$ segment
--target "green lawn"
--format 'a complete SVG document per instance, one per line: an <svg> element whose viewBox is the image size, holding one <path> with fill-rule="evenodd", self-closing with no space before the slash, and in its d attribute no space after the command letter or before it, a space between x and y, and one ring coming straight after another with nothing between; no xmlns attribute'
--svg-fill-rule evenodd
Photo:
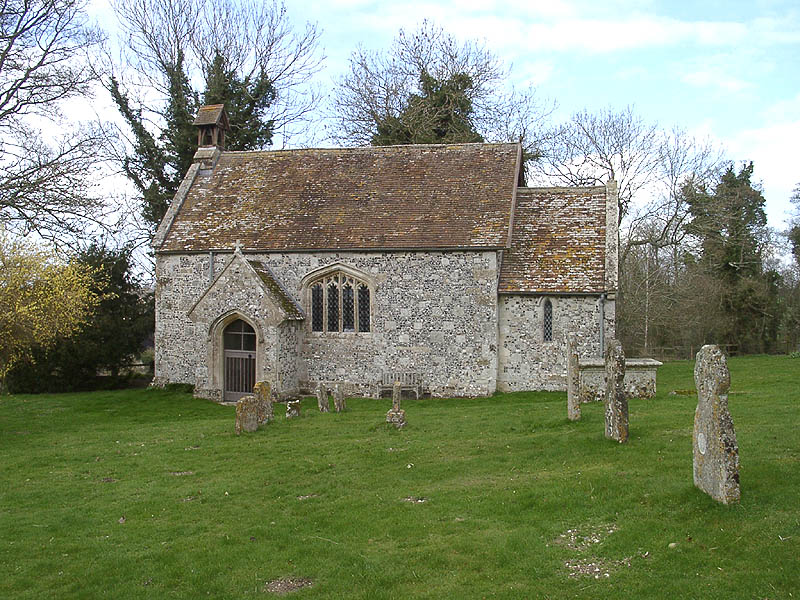
<svg viewBox="0 0 800 600"><path fill-rule="evenodd" d="M622 446L604 439L602 404L584 405L582 421L567 422L565 393L517 393L482 399L404 401L409 426L400 432L382 424L391 402L349 398L346 414L320 414L311 398L303 402L303 418L287 421L278 405L276 422L252 435L234 436L234 410L176 392L148 390L83 394L0 397L0 598L221 598L274 597L264 586L280 578L308 578L313 585L292 593L291 598L799 598L800 586L800 360L783 357L731 358L732 381L730 403L740 448L742 504L722 507L693 487L691 434L695 405L690 362L667 363L659 370L658 397L630 403L630 442ZM577 567L599 575L570 575Z"/></svg>

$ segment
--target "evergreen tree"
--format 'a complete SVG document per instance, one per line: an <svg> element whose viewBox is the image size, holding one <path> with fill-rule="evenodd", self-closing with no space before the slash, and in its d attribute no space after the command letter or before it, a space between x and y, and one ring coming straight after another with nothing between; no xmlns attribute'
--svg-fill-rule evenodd
<svg viewBox="0 0 800 600"><path fill-rule="evenodd" d="M120 113L132 132L133 152L125 155L121 161L123 170L142 196L142 215L153 229L159 224L191 163L197 146L197 130L192 124L199 105L197 95L192 89L185 71L183 53L178 53L177 63L165 67L165 75L168 82L168 98L164 109L160 114L164 121L164 125L157 137L148 129L141 108L134 108L115 77L111 77L109 90Z"/></svg>
<svg viewBox="0 0 800 600"><path fill-rule="evenodd" d="M129 249L111 250L94 245L79 254L75 263L92 272L91 292L100 298L92 317L79 331L49 347L40 346L33 349L31 360L17 363L8 376L9 389L16 392L66 391L92 389L97 386L97 375L100 370L107 370L115 380L121 367L140 352L144 343L154 328L154 308L151 294L145 293L132 273Z"/></svg>
<svg viewBox="0 0 800 600"><path fill-rule="evenodd" d="M452 143L483 142L483 137L476 131L473 121L473 105L469 94L473 87L473 79L467 73L457 73L441 82L425 71L420 76L420 93L410 95L404 108L399 117L389 116L377 122L376 131L371 140L373 145Z"/></svg>
<svg viewBox="0 0 800 600"><path fill-rule="evenodd" d="M712 193L703 187L686 186L685 195L692 218L686 230L698 239L700 246L700 257L696 266L721 283L718 300L724 319L716 333L722 338L717 342L734 345L740 352L765 352L773 349L781 316L781 309L779 299L780 276L775 271L764 269L765 254L769 244L764 196L752 183L753 163L748 163L737 174L730 164Z"/></svg>
<svg viewBox="0 0 800 600"><path fill-rule="evenodd" d="M271 144L274 125L274 121L266 117L267 110L276 99L276 93L269 78L263 70L254 77L246 76L241 79L233 69L228 68L226 59L217 51L206 72L206 87L203 98L206 105L224 104L229 118L230 130L226 136L226 148L232 150L254 150L266 148Z"/></svg>

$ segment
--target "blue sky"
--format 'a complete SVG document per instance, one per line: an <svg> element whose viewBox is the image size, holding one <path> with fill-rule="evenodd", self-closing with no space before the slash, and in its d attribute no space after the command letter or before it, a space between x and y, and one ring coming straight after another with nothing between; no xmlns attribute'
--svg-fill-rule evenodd
<svg viewBox="0 0 800 600"><path fill-rule="evenodd" d="M356 44L375 49L387 48L401 26L413 30L424 17L435 22L460 39L484 39L488 47L512 65L516 85L533 84L542 96L557 101L556 119L576 111L633 105L640 115L667 128L678 125L701 137L710 137L723 146L730 159L755 161L755 177L763 183L771 226L779 227L791 205L788 201L793 187L800 182L800 167L793 151L800 138L800 2L794 1L707 1L549 0L545 1L415 0L374 2L366 0L315 0L287 3L291 19L317 21L323 30L322 42L328 59L321 79L324 85L347 68L347 60Z"/></svg>
<svg viewBox="0 0 800 600"><path fill-rule="evenodd" d="M800 138L800 5L797 0L706 1L558 0L508 0L501 2L485 0L286 0L289 19L300 29L306 21L316 22L322 31L321 43L327 58L316 82L330 90L334 78L345 72L349 55L358 44L372 50L386 49L401 27L412 30L426 17L460 39L479 39L513 67L513 83L518 86L534 85L541 97L558 102L554 120L561 120L576 111L633 105L637 114L666 128L679 126L702 138L709 137L723 147L728 157L738 162L754 160L756 180L762 181L771 226L781 228L791 206L789 196L800 180L800 167L793 151ZM95 0L93 7L107 19L109 12L107 0Z"/></svg>

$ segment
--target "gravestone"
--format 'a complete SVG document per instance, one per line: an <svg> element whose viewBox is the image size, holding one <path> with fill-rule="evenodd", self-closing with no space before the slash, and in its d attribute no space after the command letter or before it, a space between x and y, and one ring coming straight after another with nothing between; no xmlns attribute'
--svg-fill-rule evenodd
<svg viewBox="0 0 800 600"><path fill-rule="evenodd" d="M257 414L258 424L262 425L271 421L274 419L274 407L271 394L271 386L269 382L264 381L260 381L255 384L253 392L257 400Z"/></svg>
<svg viewBox="0 0 800 600"><path fill-rule="evenodd" d="M605 355L606 380L605 401L605 437L624 443L628 438L628 404L624 386L625 366L625 359L621 344L618 340L611 338L608 342Z"/></svg>
<svg viewBox="0 0 800 600"><path fill-rule="evenodd" d="M386 414L386 422L390 423L399 429L406 425L405 411L400 408L400 400L402 388L402 384L398 381L394 383L393 389L392 402L393 402L392 407Z"/></svg>
<svg viewBox="0 0 800 600"><path fill-rule="evenodd" d="M241 398L236 404L235 423L235 431L236 435L240 435L242 431L250 433L257 431L259 426L258 415L258 400L255 396L249 395Z"/></svg>
<svg viewBox="0 0 800 600"><path fill-rule="evenodd" d="M287 401L286 406L286 417L287 419L291 418L300 417L300 403L299 399L294 401Z"/></svg>
<svg viewBox="0 0 800 600"><path fill-rule="evenodd" d="M334 407L336 412L339 413L345 410L346 408L344 392L342 385L337 383L334 388L333 399L334 397Z"/></svg>
<svg viewBox="0 0 800 600"><path fill-rule="evenodd" d="M567 333L567 407L568 419L572 421L579 420L581 416L580 399L580 381L579 360L577 348L577 337L575 333Z"/></svg>
<svg viewBox="0 0 800 600"><path fill-rule="evenodd" d="M739 467L738 446L733 423L728 406L728 393L730 386L730 376L725 357L717 345L704 345L697 354L694 375L698 398L698 403L695 415L693 438L693 477L695 486L708 494L716 500L725 504L736 503L740 501Z"/></svg>
<svg viewBox="0 0 800 600"><path fill-rule="evenodd" d="M318 383L317 393L318 407L320 412L327 413L329 412L330 408L328 393L326 388L322 382Z"/></svg>

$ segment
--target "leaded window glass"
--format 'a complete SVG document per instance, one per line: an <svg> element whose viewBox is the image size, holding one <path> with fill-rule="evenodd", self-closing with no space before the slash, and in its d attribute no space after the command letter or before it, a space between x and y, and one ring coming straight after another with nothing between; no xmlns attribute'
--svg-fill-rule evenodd
<svg viewBox="0 0 800 600"><path fill-rule="evenodd" d="M358 321L359 331L366 332L370 331L370 292L368 286L361 284L358 289Z"/></svg>
<svg viewBox="0 0 800 600"><path fill-rule="evenodd" d="M342 331L355 331L355 310L354 303L355 301L353 287L349 281L342 286Z"/></svg>
<svg viewBox="0 0 800 600"><path fill-rule="evenodd" d="M324 327L323 310L323 285L318 283L311 287L312 297L311 296L312 311L312 331L319 332L323 331Z"/></svg>
<svg viewBox="0 0 800 600"><path fill-rule="evenodd" d="M547 342L551 342L553 338L553 323L552 304L550 300L546 298L543 309L543 341Z"/></svg>
<svg viewBox="0 0 800 600"><path fill-rule="evenodd" d="M339 331L339 304L340 300L339 295L339 288L338 281L330 281L327 286L327 331Z"/></svg>
<svg viewBox="0 0 800 600"><path fill-rule="evenodd" d="M338 272L320 278L310 284L310 297L311 331L316 332L369 332L371 327L371 295L369 286L355 277L342 272Z"/></svg>

